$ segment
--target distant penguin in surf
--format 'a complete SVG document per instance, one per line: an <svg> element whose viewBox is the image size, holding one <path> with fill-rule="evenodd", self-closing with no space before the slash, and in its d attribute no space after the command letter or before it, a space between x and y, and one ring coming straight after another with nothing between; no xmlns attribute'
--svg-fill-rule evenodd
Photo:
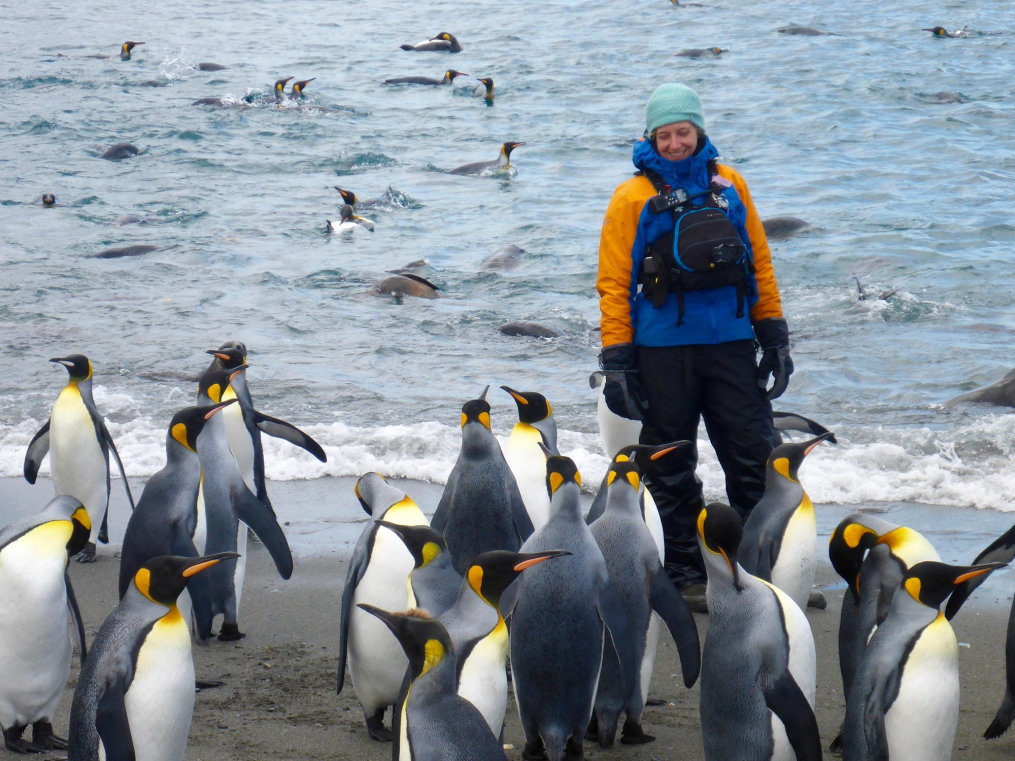
<svg viewBox="0 0 1015 761"><path fill-rule="evenodd" d="M494 82L492 78L479 78L478 81L483 84L483 88L477 88L474 94L478 97L483 97L488 103L492 103L494 100Z"/></svg>
<svg viewBox="0 0 1015 761"><path fill-rule="evenodd" d="M127 41L122 44L118 53L121 60L126 61L131 59L131 52L136 46L146 44L143 42ZM82 56L83 58L100 59L109 59L115 57L112 55L98 54Z"/></svg>
<svg viewBox="0 0 1015 761"><path fill-rule="evenodd" d="M796 233L804 231L811 228L811 224L801 219L791 216L780 216L763 220L763 226L765 233L768 238L775 239L787 238Z"/></svg>
<svg viewBox="0 0 1015 761"><path fill-rule="evenodd" d="M370 232L374 232L374 223L370 220L356 215L351 205L345 204L339 208L340 220L337 224L327 219L327 232L331 233L340 232L351 232L360 229L365 229Z"/></svg>
<svg viewBox="0 0 1015 761"><path fill-rule="evenodd" d="M57 202L55 195L50 193L44 193L41 198L42 205L45 207L53 207Z"/></svg>
<svg viewBox="0 0 1015 761"><path fill-rule="evenodd" d="M118 161L138 155L139 150L135 145L128 143L116 143L108 148L101 154L101 158L112 161Z"/></svg>
<svg viewBox="0 0 1015 761"><path fill-rule="evenodd" d="M384 80L384 84L411 84L437 86L453 84L456 77L469 75L450 69L445 72L444 76L440 79L431 78L419 76L406 76L393 78Z"/></svg>
<svg viewBox="0 0 1015 761"><path fill-rule="evenodd" d="M698 49L684 49L673 55L676 57L682 57L694 59L705 59L718 58L723 53L728 51L719 47L709 47Z"/></svg>
<svg viewBox="0 0 1015 761"><path fill-rule="evenodd" d="M311 79L294 82L291 88L290 99L297 100L305 99L304 91L307 85L317 78L309 78Z"/></svg>
<svg viewBox="0 0 1015 761"><path fill-rule="evenodd" d="M461 52L463 48L455 36L446 32L442 32L434 37L416 44L404 44L400 46L402 50L409 51L432 51L456 53Z"/></svg>
<svg viewBox="0 0 1015 761"><path fill-rule="evenodd" d="M510 156L514 149L526 143L510 141L504 143L501 148L500 153L497 159L492 161L485 161L470 163L448 170L447 174L462 175L476 175L488 170L510 167Z"/></svg>
<svg viewBox="0 0 1015 761"><path fill-rule="evenodd" d="M941 26L937 26L930 28L924 28L921 30L931 32L934 37L939 39L952 38L962 38L971 36L967 27L951 32Z"/></svg>
<svg viewBox="0 0 1015 761"><path fill-rule="evenodd" d="M793 36L829 36L830 33L815 28L793 24L777 29L777 33Z"/></svg>
<svg viewBox="0 0 1015 761"><path fill-rule="evenodd" d="M274 84L273 89L274 95L276 102L281 102L286 99L284 86L295 77L279 78Z"/></svg>
<svg viewBox="0 0 1015 761"><path fill-rule="evenodd" d="M550 404L543 395L536 392L521 392L502 385L502 390L509 394L516 403L519 421L513 426L511 434L503 447L504 456L513 474L533 529L538 530L549 520L550 500L546 484L546 456L542 447L558 456L556 425Z"/></svg>

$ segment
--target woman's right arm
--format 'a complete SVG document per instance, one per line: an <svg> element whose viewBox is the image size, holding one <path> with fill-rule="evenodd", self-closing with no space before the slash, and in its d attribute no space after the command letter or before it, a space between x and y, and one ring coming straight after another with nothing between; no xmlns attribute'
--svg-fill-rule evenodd
<svg viewBox="0 0 1015 761"><path fill-rule="evenodd" d="M603 347L632 342L634 335L631 312L632 301L637 285L633 271L633 250L644 200L631 192L640 178L633 178L617 188L610 202L603 222L600 244L597 289L600 296L601 322L601 339Z"/></svg>

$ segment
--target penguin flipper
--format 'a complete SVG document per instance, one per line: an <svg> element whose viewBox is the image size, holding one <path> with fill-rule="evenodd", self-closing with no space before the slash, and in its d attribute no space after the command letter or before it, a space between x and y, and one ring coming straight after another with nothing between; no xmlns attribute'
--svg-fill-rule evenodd
<svg viewBox="0 0 1015 761"><path fill-rule="evenodd" d="M340 625L340 647L337 680L337 694L341 694L344 685L349 633L356 589L366 572L369 561L369 555L378 526L376 522L371 522L371 531L369 535L363 535L357 544L350 559L343 591Z"/></svg>
<svg viewBox="0 0 1015 761"><path fill-rule="evenodd" d="M49 419L35 435L28 446L24 463L24 477L31 484L35 484L40 466L49 450L49 442L50 420Z"/></svg>
<svg viewBox="0 0 1015 761"><path fill-rule="evenodd" d="M327 456L322 447L310 436L288 422L265 415L259 412L254 411L257 428L267 435L285 440L305 450L322 462L327 462Z"/></svg>
<svg viewBox="0 0 1015 761"><path fill-rule="evenodd" d="M87 656L86 637L83 622L80 611L69 575L65 572L65 583L68 609L74 623L74 633L79 653L79 664L83 669L84 661Z"/></svg>
<svg viewBox="0 0 1015 761"><path fill-rule="evenodd" d="M122 675L106 685L106 688L98 702L96 714L95 725L105 751L106 761L135 761L135 752L125 704L126 687Z"/></svg>
<svg viewBox="0 0 1015 761"><path fill-rule="evenodd" d="M590 525L605 513L607 486L608 472L604 477L597 494L585 519L586 525Z"/></svg>
<svg viewBox="0 0 1015 761"><path fill-rule="evenodd" d="M101 433L108 449L112 454L115 460L126 491L127 497L132 511L136 508L122 462L111 436L103 420L100 424ZM108 502L107 504L107 515L108 513Z"/></svg>
<svg viewBox="0 0 1015 761"><path fill-rule="evenodd" d="M700 673L700 643L696 625L692 614L686 603L669 578L660 563L651 581L649 602L652 608L664 621L678 649L685 686L690 689L695 683Z"/></svg>
<svg viewBox="0 0 1015 761"><path fill-rule="evenodd" d="M797 761L820 761L822 754L820 735L813 710L802 691L786 667L779 674L763 683L762 688L767 707L783 722L790 743L795 753ZM888 760L886 744L885 749L884 761ZM871 759L881 759L881 756L875 755Z"/></svg>
<svg viewBox="0 0 1015 761"><path fill-rule="evenodd" d="M983 550L972 563L977 564L995 562L1002 562L1009 563L1015 559L1015 526L1014 526ZM957 586L950 596L945 611L946 618L950 620L955 616L963 604L977 587L983 582L988 574L982 574L977 577L966 581Z"/></svg>
<svg viewBox="0 0 1015 761"><path fill-rule="evenodd" d="M448 477L443 493L436 510L431 518L430 524L432 529L443 535L445 527L457 482L460 460L456 463Z"/></svg>
<svg viewBox="0 0 1015 761"><path fill-rule="evenodd" d="M797 431L811 434L817 436L831 432L828 429L814 421L794 413L788 412L772 411L774 427L778 430L783 431ZM833 433L827 440L831 443L836 444L838 443Z"/></svg>
<svg viewBox="0 0 1015 761"><path fill-rule="evenodd" d="M400 748L399 735L401 724L401 717L402 709L408 697L409 689L411 685L411 668L407 668L399 692L398 699L392 707L392 729L395 736L392 749L392 761L400 761ZM403 761L411 761L411 759L407 759Z"/></svg>
<svg viewBox="0 0 1015 761"><path fill-rule="evenodd" d="M597 608L601 618L608 630L613 643L613 647L618 657L621 673L623 694L630 695L635 687L638 670L634 635L628 618L620 599L607 575L599 586L597 597Z"/></svg>
<svg viewBox="0 0 1015 761"><path fill-rule="evenodd" d="M242 479L238 478L230 489L230 496L237 518L251 529L269 552L281 577L286 580L291 577L293 569L293 559L287 539L270 507L263 504L246 486Z"/></svg>
<svg viewBox="0 0 1015 761"><path fill-rule="evenodd" d="M518 600L519 594L521 588L520 579L518 578L512 581L501 595L498 608L502 618L506 621L509 619Z"/></svg>

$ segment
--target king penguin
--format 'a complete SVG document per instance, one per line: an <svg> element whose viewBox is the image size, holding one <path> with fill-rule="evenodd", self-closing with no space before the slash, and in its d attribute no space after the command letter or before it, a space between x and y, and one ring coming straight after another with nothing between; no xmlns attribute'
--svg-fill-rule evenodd
<svg viewBox="0 0 1015 761"><path fill-rule="evenodd" d="M467 402L463 407L461 416L462 444L460 455L448 478L443 494L431 521L431 527L442 534L452 555L455 568L463 576L472 557L493 550L517 551L521 543L532 534L533 529L515 478L491 428L489 405L485 389L480 398Z"/></svg>
<svg viewBox="0 0 1015 761"><path fill-rule="evenodd" d="M829 432L803 443L783 443L770 454L767 466L765 493L745 522L740 556L742 565L748 572L786 592L801 609L806 609L814 579L816 564L817 530L813 504L800 483L798 470L804 459L819 444L830 437Z"/></svg>
<svg viewBox="0 0 1015 761"><path fill-rule="evenodd" d="M106 543L108 539L106 530L110 480L109 469L110 452L116 461L132 510L134 503L120 458L102 416L96 409L92 393L93 365L85 355L75 354L49 360L66 367L70 379L54 404L50 418L35 435L29 445L24 462L24 476L29 483L34 484L44 457L49 451L51 459L51 475L56 494L74 496L84 505L89 514L92 527L92 536L87 546L77 557L78 562L93 562L95 558L95 540Z"/></svg>
<svg viewBox="0 0 1015 761"><path fill-rule="evenodd" d="M550 520L527 540L520 551L527 554L561 549L573 555L553 563L542 564L525 573L501 601L501 613L510 623L510 653L513 684L525 737L524 758L539 758L544 751L551 761L561 761L566 757L582 758L584 735L590 720L604 654L607 630L619 655L623 694L629 695L634 688L637 668L633 634L622 604L610 580L604 557L583 517L580 500L580 475L572 459L550 455L547 462L547 483L551 498Z"/></svg>
<svg viewBox="0 0 1015 761"><path fill-rule="evenodd" d="M207 535L207 519L203 497L201 493L202 469L197 451L199 437L207 422L233 401L210 406L185 408L173 415L166 437L166 465L150 478L127 525L122 546L119 577L119 595L121 599L127 594L138 571L150 560L167 554L191 558L205 555ZM209 631L212 623L209 613L211 607L206 579L202 576L192 579L180 597L179 604L185 620L190 624L192 617L197 632Z"/></svg>
<svg viewBox="0 0 1015 761"><path fill-rule="evenodd" d="M444 761L506 761L502 746L488 728L479 710L456 692L457 654L446 629L426 612L414 609L404 613L391 613L367 604L358 604L361 611L374 616L386 626L397 640L409 662L411 682L400 712L400 722L397 728L397 757L406 761L437 759Z"/></svg>
<svg viewBox="0 0 1015 761"><path fill-rule="evenodd" d="M612 748L620 714L626 713L621 742L625 744L644 744L656 739L642 731L641 716L648 699L648 692L654 664L657 639L650 642L649 635L654 612L664 620L677 647L685 686L689 688L696 682L700 669L700 647L698 634L692 613L663 568L656 545L645 523L640 502L640 472L634 460L614 462L607 476L607 505L605 513L589 526L604 556L611 581L619 596L631 626L638 669L632 691L626 694L621 692L622 681L616 658L604 658L595 704L595 714L586 737L598 739L602 748Z"/></svg>
<svg viewBox="0 0 1015 761"><path fill-rule="evenodd" d="M546 458L540 446L540 442L555 455L559 454L557 446L557 432L551 406L543 395L535 392L518 392L506 386L500 387L515 400L518 410L519 422L515 424L509 437L503 448L504 456L513 474L530 520L534 530L542 527L549 518L550 501L546 486Z"/></svg>
<svg viewBox="0 0 1015 761"><path fill-rule="evenodd" d="M871 637L856 673L853 686L848 698L843 737L844 758L854 761L873 761L889 758L893 761L947 761L951 759L959 712L960 691L958 661L958 645L953 629L939 608L956 586L1005 566L999 563L959 567L926 560L910 568L892 601L888 616Z"/></svg>
<svg viewBox="0 0 1015 761"><path fill-rule="evenodd" d="M771 584L747 573L737 561L743 530L739 514L729 506L713 503L702 510L698 519L698 538L708 575L707 600L710 617L702 655L700 714L706 761L814 761L822 757L820 737L813 709L816 684L816 656L812 633L803 611L789 596Z"/></svg>
<svg viewBox="0 0 1015 761"><path fill-rule="evenodd" d="M191 578L220 561L236 557L235 552L202 557L161 556L148 561L137 571L126 594L101 626L77 683L71 710L68 761L98 761L102 759L135 759L139 761L183 761L193 712L195 677L189 629L176 604Z"/></svg>
<svg viewBox="0 0 1015 761"><path fill-rule="evenodd" d="M347 660L354 691L363 709L369 734L375 741L390 742L393 734L383 724L385 710L396 702L408 661L400 646L381 622L356 607L360 603L372 604L387 610L403 609L407 601L407 584L414 565L413 557L398 536L377 521L414 526L426 526L426 518L410 496L390 485L377 473L367 473L356 482L355 493L367 514L374 518L365 525L349 562L342 599L337 690L340 695L344 686Z"/></svg>
<svg viewBox="0 0 1015 761"><path fill-rule="evenodd" d="M521 142L509 141L502 144L498 159L491 161L485 161L475 162L459 166L448 171L448 174L459 175L477 175L489 170L507 168L511 166L510 161L510 157L514 149L526 143Z"/></svg>
<svg viewBox="0 0 1015 761"><path fill-rule="evenodd" d="M407 587L407 608L417 608L425 610L436 618L452 606L457 598L462 581L461 575L454 569L446 543L441 535L427 525L401 525L380 520L378 524L396 533L413 557L414 566L409 575Z"/></svg>
<svg viewBox="0 0 1015 761"><path fill-rule="evenodd" d="M67 571L68 559L84 547L92 530L87 512L76 498L58 495L39 513L0 529L0 675L0 721L6 749L18 754L67 749L67 740L54 735L52 722L68 679L72 658L72 640L68 635L69 611L72 616L81 662L86 655L83 624ZM28 724L33 726L32 742L23 740L22 735Z"/></svg>
<svg viewBox="0 0 1015 761"><path fill-rule="evenodd" d="M597 401L597 413L602 445L608 457L613 458L622 447L639 443L642 426L641 421L629 420L613 413L606 403L603 393L605 377L603 371L594 371L589 378L590 387L596 391Z"/></svg>

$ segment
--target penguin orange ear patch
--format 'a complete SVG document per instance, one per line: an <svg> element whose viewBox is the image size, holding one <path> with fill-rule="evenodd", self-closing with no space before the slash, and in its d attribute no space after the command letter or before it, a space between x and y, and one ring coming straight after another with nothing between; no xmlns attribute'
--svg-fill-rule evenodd
<svg viewBox="0 0 1015 761"><path fill-rule="evenodd" d="M466 414L462 413L460 418L461 422L461 427L464 427L466 424L468 419Z"/></svg>
<svg viewBox="0 0 1015 761"><path fill-rule="evenodd" d="M550 474L549 479L551 494L556 492L557 489L564 483L564 477L560 473L554 472Z"/></svg>
<svg viewBox="0 0 1015 761"><path fill-rule="evenodd" d="M479 421L486 427L492 430L491 425L489 413L485 412L481 412L478 417Z"/></svg>

